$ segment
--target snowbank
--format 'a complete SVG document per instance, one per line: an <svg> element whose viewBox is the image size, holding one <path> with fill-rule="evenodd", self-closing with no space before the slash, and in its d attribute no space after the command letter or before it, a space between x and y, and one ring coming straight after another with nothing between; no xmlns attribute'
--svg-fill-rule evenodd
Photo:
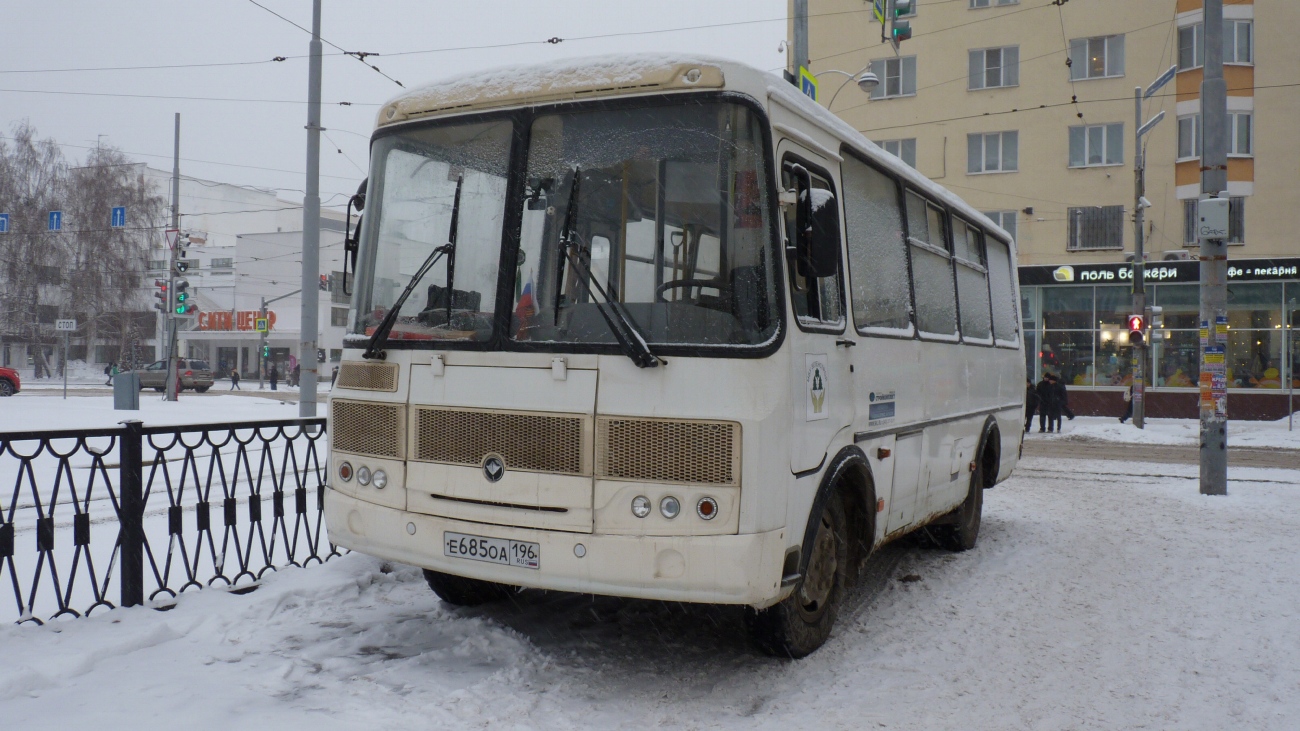
<svg viewBox="0 0 1300 731"><path fill-rule="evenodd" d="M1031 433L1026 436L1030 439L1073 439L1134 444L1193 446L1199 445L1199 421L1190 419L1147 419L1143 429L1139 429L1130 422L1121 425L1114 417L1079 417L1071 421L1063 421L1061 434L1041 434L1037 432L1037 420ZM1271 422L1235 420L1229 422L1227 430L1229 447L1246 447L1292 449L1300 449L1300 416L1296 416L1293 431L1288 431L1287 418ZM1300 468L1300 457L1296 464Z"/></svg>

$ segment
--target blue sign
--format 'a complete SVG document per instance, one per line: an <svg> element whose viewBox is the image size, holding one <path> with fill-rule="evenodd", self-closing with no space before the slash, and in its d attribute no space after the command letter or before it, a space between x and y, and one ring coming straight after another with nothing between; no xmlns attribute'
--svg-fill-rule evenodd
<svg viewBox="0 0 1300 731"><path fill-rule="evenodd" d="M809 72L806 68L801 66L799 69L799 83L801 91L816 102L818 95L818 83L816 77Z"/></svg>
<svg viewBox="0 0 1300 731"><path fill-rule="evenodd" d="M111 228L121 228L126 226L126 207L122 206L111 208Z"/></svg>
<svg viewBox="0 0 1300 731"><path fill-rule="evenodd" d="M62 211L50 211L48 221L48 231L57 231L61 230L62 220Z"/></svg>
<svg viewBox="0 0 1300 731"><path fill-rule="evenodd" d="M5 213L0 214L0 234L8 233L9 227L9 214Z"/></svg>

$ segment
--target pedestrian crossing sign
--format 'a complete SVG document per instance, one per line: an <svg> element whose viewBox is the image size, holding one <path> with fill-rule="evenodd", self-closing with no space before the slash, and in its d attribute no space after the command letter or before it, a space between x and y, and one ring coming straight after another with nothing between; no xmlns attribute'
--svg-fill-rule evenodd
<svg viewBox="0 0 1300 731"><path fill-rule="evenodd" d="M807 68L800 66L799 71L799 84L801 91L815 101L817 100L818 92L818 83L816 78Z"/></svg>
<svg viewBox="0 0 1300 731"><path fill-rule="evenodd" d="M268 318L263 317L261 318L255 318L255 331L265 333L269 331Z"/></svg>

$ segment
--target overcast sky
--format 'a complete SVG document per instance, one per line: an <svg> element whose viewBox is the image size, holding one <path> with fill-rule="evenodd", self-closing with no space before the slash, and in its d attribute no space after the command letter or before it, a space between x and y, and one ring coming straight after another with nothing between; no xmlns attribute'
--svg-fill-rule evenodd
<svg viewBox="0 0 1300 731"><path fill-rule="evenodd" d="M131 0L127 2L47 1L6 3L0 21L0 134L10 138L14 124L29 119L40 135L61 142L70 161L80 160L99 139L154 167L171 169L173 113L181 112L181 173L213 180L280 189L282 198L301 200L304 171L308 34L247 0ZM369 61L408 87L470 70L581 55L646 51L684 51L734 58L767 70L783 68L786 0L657 0L646 4L549 0L452 3L411 0L324 0L322 30L325 48L323 89L322 202L341 206L363 176L368 158L368 139L379 104L402 90L391 81L328 45L380 54ZM311 0L258 0L262 5L310 29ZM241 65L136 70L49 70L237 63Z"/></svg>

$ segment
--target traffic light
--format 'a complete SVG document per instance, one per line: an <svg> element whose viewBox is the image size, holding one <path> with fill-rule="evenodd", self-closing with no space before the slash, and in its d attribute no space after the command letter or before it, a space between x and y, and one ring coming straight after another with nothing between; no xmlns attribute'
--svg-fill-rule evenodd
<svg viewBox="0 0 1300 731"><path fill-rule="evenodd" d="M190 302L190 295L188 291L189 284L187 280L181 279L174 282L174 293L175 301L173 311L176 315L184 316L189 314L196 310L196 305Z"/></svg>
<svg viewBox="0 0 1300 731"><path fill-rule="evenodd" d="M173 269L178 274L183 274L187 272L189 267L188 261L177 259L173 263Z"/></svg>
<svg viewBox="0 0 1300 731"><path fill-rule="evenodd" d="M164 313L168 311L169 307L168 292L168 282L165 280L157 279L153 282L158 289L153 295L159 301L154 304L154 309Z"/></svg>
<svg viewBox="0 0 1300 731"><path fill-rule="evenodd" d="M1127 322L1130 334L1129 338L1132 345L1142 345L1144 338L1145 323L1143 315L1139 314L1133 314L1128 317Z"/></svg>
<svg viewBox="0 0 1300 731"><path fill-rule="evenodd" d="M263 345L261 349L261 356L265 359L270 357L271 353L271 349L269 345Z"/></svg>
<svg viewBox="0 0 1300 731"><path fill-rule="evenodd" d="M1147 309L1147 322L1151 330L1150 339L1152 342L1159 341L1164 339L1162 307L1160 306L1149 306Z"/></svg>
<svg viewBox="0 0 1300 731"><path fill-rule="evenodd" d="M890 39L896 50L900 43L913 37L910 22L899 18L913 15L915 11L915 0L892 0L892 7L893 11L890 18Z"/></svg>

